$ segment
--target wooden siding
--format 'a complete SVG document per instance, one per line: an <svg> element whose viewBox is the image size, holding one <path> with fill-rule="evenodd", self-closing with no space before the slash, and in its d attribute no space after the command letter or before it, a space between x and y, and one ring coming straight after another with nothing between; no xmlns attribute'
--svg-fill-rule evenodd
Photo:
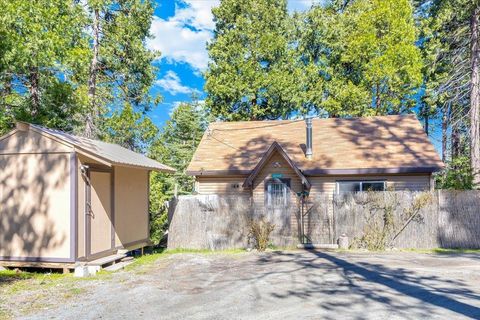
<svg viewBox="0 0 480 320"><path fill-rule="evenodd" d="M312 185L310 192L310 197L315 196L315 194L321 193L334 194L336 190L336 181L352 181L359 180L363 181L367 180L386 181L387 189L394 191L424 191L430 189L430 174L419 174L417 175L387 175L365 176L328 176L308 177L308 178Z"/></svg>
<svg viewBox="0 0 480 320"><path fill-rule="evenodd" d="M197 188L196 190L198 194L208 195L211 194L223 194L221 195L230 194L232 195L237 194L250 194L250 189L244 189L242 186L246 178L245 176L214 177L205 177L199 176L196 178ZM238 188L233 187L238 185Z"/></svg>

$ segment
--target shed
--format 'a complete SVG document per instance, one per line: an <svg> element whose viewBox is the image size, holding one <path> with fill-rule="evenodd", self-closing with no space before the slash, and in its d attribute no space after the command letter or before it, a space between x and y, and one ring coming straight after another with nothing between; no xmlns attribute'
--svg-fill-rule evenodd
<svg viewBox="0 0 480 320"><path fill-rule="evenodd" d="M34 265L61 264L73 265L78 262L87 262L114 255L118 252L141 248L149 244L149 175L151 171L167 172L172 173L174 169L118 145L89 139L23 122L19 122L14 130L0 138L0 262L30 262Z"/></svg>

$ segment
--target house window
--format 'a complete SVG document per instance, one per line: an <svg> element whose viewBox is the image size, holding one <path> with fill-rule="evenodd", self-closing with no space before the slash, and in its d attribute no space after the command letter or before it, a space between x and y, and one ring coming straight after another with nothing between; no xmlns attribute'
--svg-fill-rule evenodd
<svg viewBox="0 0 480 320"><path fill-rule="evenodd" d="M386 191L386 181L337 181L336 192L338 194L354 192L379 191Z"/></svg>
<svg viewBox="0 0 480 320"><path fill-rule="evenodd" d="M290 192L289 193L290 185L290 179L270 179L265 182L265 202L266 206L271 207L284 207L288 205Z"/></svg>

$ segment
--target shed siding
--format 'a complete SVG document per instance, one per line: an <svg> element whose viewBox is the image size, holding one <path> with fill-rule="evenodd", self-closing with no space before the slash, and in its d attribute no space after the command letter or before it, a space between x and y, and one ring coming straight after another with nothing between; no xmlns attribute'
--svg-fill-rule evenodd
<svg viewBox="0 0 480 320"><path fill-rule="evenodd" d="M149 201L148 196L149 192L148 188L149 182L149 171L141 169L136 169L124 167L115 167L114 176L114 185L115 199L114 204L115 215L114 219L115 227L115 246L118 247L130 246L130 244L145 240L149 238L149 218L148 205Z"/></svg>
<svg viewBox="0 0 480 320"><path fill-rule="evenodd" d="M48 154L21 154L0 155L0 201L2 205L0 209L0 257L14 259L43 258L65 260L70 259L70 217L71 213L70 202L70 153ZM36 142L46 144L50 144L49 149L64 150L61 145L57 148L55 142L50 142L37 140L29 138L18 140L19 135L14 135L2 141L3 147L7 147L9 151L27 152L42 151L41 145L38 150L33 148L32 143ZM11 141L18 143L18 147L14 149L14 145Z"/></svg>
<svg viewBox="0 0 480 320"><path fill-rule="evenodd" d="M86 242L85 238L86 234L86 224L85 226L86 218L85 204L86 186L85 177L82 176L80 169L82 165L93 164L101 166L101 163L85 156L78 154L77 157L77 169L78 174L77 185L78 185L77 192L77 200L78 198L77 207L77 256L80 260L85 258L86 252Z"/></svg>
<svg viewBox="0 0 480 320"><path fill-rule="evenodd" d="M66 145L44 136L36 132L30 130L28 131L13 131L11 135L5 137L4 139L0 140L0 154L36 153L47 153L70 152L74 150L71 147Z"/></svg>

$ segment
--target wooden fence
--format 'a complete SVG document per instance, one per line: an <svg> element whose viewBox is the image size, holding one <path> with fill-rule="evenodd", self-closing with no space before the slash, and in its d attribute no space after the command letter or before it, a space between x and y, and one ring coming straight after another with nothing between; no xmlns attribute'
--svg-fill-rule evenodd
<svg viewBox="0 0 480 320"><path fill-rule="evenodd" d="M371 192L341 195L321 194L307 202L303 223L305 236L314 243L332 244L343 234L347 235L352 246L382 249L381 244L386 247L409 248L480 248L480 191L441 191L431 192ZM254 208L249 196L235 196L204 195L200 196L182 196L171 204L170 222L168 248L216 249L243 248L248 246L249 221L263 215L276 226L271 238L273 244L281 247L292 246L300 242L300 226L292 226L290 214L267 214L263 208ZM284 212L302 212L289 209Z"/></svg>

